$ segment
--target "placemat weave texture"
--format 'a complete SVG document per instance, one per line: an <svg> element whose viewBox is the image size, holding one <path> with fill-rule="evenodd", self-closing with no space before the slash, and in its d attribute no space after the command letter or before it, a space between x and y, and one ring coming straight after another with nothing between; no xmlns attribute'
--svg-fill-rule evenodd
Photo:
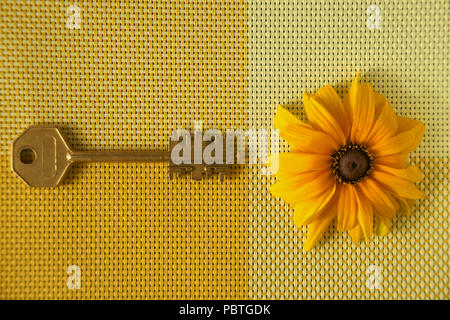
<svg viewBox="0 0 450 320"><path fill-rule="evenodd" d="M245 3L241 2L165 1L145 2L105 1L77 3L81 10L81 29L68 29L66 11L72 2L30 2L14 1L1 4L2 33L1 88L1 110L0 291L0 298L116 298L187 299L242 298L248 296L248 172L241 170L221 184L215 178L196 182L186 177L168 181L167 164L105 163L75 165L61 187L53 189L31 189L14 176L9 167L9 144L30 124L47 123L60 125L74 147L87 150L98 149L163 150L168 148L171 133L176 128L193 129L195 121L202 121L204 128L244 127L246 116L246 63ZM69 290L66 285L69 265L79 266L81 274L81 290Z"/></svg>
<svg viewBox="0 0 450 320"><path fill-rule="evenodd" d="M325 299L449 299L448 226L449 101L449 1L278 1L264 0L168 1L79 1L80 28L67 28L74 1L5 1L0 4L0 299ZM348 235L331 228L311 252L305 253L302 248L307 232L292 225L292 209L267 191L275 179L260 174L261 165L238 167L220 184L216 177L198 182L186 178L167 180L167 164L132 163L82 164L74 166L61 187L50 189L27 188L10 170L10 144L15 138L31 124L59 124L75 149L91 149L167 150L170 135L175 128L193 129L195 121L202 121L203 129L272 128L276 107L281 104L304 120L301 95L331 84L343 98L358 71L362 71L362 82L368 82L391 102L396 113L423 121L427 129L420 146L411 155L410 162L419 166L425 178L418 184L427 197L417 202L411 216L399 213L388 236L354 245ZM69 289L67 267L77 265L81 273L81 289ZM376 266L381 274L380 288L372 290L367 286L369 266Z"/></svg>

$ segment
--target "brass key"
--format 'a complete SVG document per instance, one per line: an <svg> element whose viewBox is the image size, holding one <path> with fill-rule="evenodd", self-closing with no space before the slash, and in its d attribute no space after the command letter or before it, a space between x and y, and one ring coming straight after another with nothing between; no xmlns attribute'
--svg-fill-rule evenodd
<svg viewBox="0 0 450 320"><path fill-rule="evenodd" d="M170 151L78 151L73 149L58 127L43 125L39 125L30 127L13 142L12 147L11 163L12 169L24 182L33 187L54 187L60 184L67 173L71 165L78 162L109 162L113 161L142 162L152 162L169 161L169 178L172 178L173 174L180 175L186 173L190 174L192 179L199 180L214 173L218 173L222 182L224 176L230 173L230 165L226 164L206 164L205 163L195 164L192 160L191 164L176 164L171 161L171 149L177 142L170 141Z"/></svg>

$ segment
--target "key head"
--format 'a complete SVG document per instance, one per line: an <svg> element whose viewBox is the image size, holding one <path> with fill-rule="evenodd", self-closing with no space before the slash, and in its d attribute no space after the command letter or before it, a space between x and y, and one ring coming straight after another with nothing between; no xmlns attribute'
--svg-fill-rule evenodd
<svg viewBox="0 0 450 320"><path fill-rule="evenodd" d="M12 169L24 182L33 187L55 187L62 181L72 163L70 156L72 151L70 145L65 138L59 128L54 126L39 125L29 127L24 133L14 140L12 147L11 163Z"/></svg>

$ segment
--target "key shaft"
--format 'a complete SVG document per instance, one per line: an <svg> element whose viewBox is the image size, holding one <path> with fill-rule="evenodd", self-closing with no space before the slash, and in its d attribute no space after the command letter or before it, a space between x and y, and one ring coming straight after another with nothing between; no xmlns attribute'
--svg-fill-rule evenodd
<svg viewBox="0 0 450 320"><path fill-rule="evenodd" d="M67 154L67 159L73 162L166 162L170 160L170 156L169 152L165 151L73 151Z"/></svg>

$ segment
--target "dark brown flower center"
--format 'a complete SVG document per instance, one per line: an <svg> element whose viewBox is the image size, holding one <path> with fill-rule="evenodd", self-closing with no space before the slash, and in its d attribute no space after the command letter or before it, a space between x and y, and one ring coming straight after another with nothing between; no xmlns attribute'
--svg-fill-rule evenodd
<svg viewBox="0 0 450 320"><path fill-rule="evenodd" d="M339 149L332 157L333 158L332 169L335 176L340 182L354 184L362 180L368 175L372 168L372 158L365 147L358 144L347 144Z"/></svg>

